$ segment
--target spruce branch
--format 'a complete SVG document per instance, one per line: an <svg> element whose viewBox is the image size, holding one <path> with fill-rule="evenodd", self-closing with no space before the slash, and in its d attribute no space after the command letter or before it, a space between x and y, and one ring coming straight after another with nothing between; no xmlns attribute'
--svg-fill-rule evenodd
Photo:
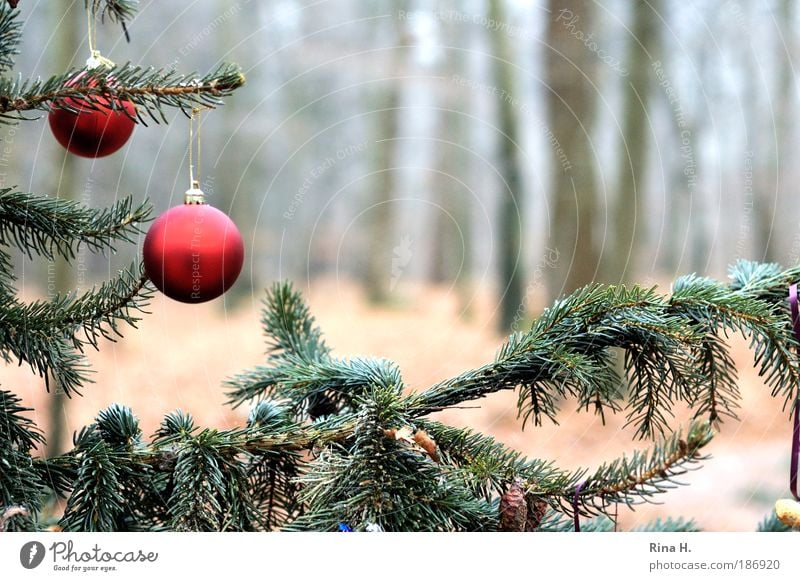
<svg viewBox="0 0 800 581"><path fill-rule="evenodd" d="M659 533L666 532L701 532L701 530L696 522L692 519L685 519L681 517L676 519L669 517L663 520L658 517L656 520L634 528L633 532Z"/></svg>
<svg viewBox="0 0 800 581"><path fill-rule="evenodd" d="M602 465L593 473L585 477L581 476L583 482L579 495L579 502L586 515L592 515L599 511L604 512L608 503L631 505L644 501L649 502L655 494L663 493L679 485L675 478L687 473L692 466L705 459L700 452L711 440L714 434L708 422L693 422L686 430L685 435L680 431L671 435L664 441L656 444L649 452L635 452L630 458L624 457ZM572 510L575 488L571 486L561 492L561 505L566 513Z"/></svg>
<svg viewBox="0 0 800 581"><path fill-rule="evenodd" d="M318 361L329 358L330 350L322 337L322 333L300 293L288 282L276 282L266 295L262 317L262 324L271 360L280 360L287 356L294 356L305 362Z"/></svg>
<svg viewBox="0 0 800 581"><path fill-rule="evenodd" d="M300 474L301 455L294 451L265 451L251 454L247 469L250 490L254 491L252 497L255 508L255 519L262 530L276 530L288 524L302 512L302 506L298 498L300 487L296 481ZM298 428L292 421L290 408L275 401L264 400L254 407L248 419L247 428L261 430L267 433Z"/></svg>
<svg viewBox="0 0 800 581"><path fill-rule="evenodd" d="M85 434L79 441L76 449L79 460L76 480L72 487L72 493L68 500L64 515L59 523L65 531L114 531L119 529L119 519L124 510L126 500L122 494L122 483L114 454L107 443L100 438L92 438Z"/></svg>
<svg viewBox="0 0 800 581"><path fill-rule="evenodd" d="M330 356L330 350L322 338L322 334L301 295L286 283L275 283L267 294L262 319L262 324L267 342L270 366L259 366L226 382L230 403L235 407L246 401L260 398L285 399L291 402L294 414L314 419L352 409L352 401L371 385L402 386L402 378L398 367L390 361L373 358L336 359Z"/></svg>
<svg viewBox="0 0 800 581"><path fill-rule="evenodd" d="M287 399L292 402L294 412L299 415L307 414L313 419L336 412L341 412L352 408L352 401L370 385L398 386L403 384L398 367L388 360L372 358L357 358L342 360L327 358L317 361L305 361L294 355L282 355L279 363L272 367L260 366L247 373L239 375L228 381L230 402L235 406L255 398Z"/></svg>
<svg viewBox="0 0 800 581"><path fill-rule="evenodd" d="M22 405L21 399L14 393L4 390L0 390L0 441L16 450L27 453L41 445L45 445L45 439L42 433L32 420L24 415L34 410Z"/></svg>
<svg viewBox="0 0 800 581"><path fill-rule="evenodd" d="M18 47L21 41L21 25L14 10L14 6L10 6L4 3L0 7L0 74L5 73L13 67L14 63L14 58L19 52Z"/></svg>
<svg viewBox="0 0 800 581"><path fill-rule="evenodd" d="M635 452L631 458L623 458L603 465L589 476L584 470L568 471L557 468L553 463L536 459L530 460L491 438L465 429L448 427L437 422L418 422L435 438L445 460L461 470L470 488L487 499L504 492L509 482L518 477L524 480L527 494L546 500L561 512L571 514L576 486L581 483L581 511L588 516L600 513L607 514L609 505L622 503L627 506L652 500L653 495L665 492L677 485L674 478L686 472L688 467L702 460L699 451L709 443L713 434L708 424L695 422L688 427L685 437L679 432L656 444L649 451Z"/></svg>
<svg viewBox="0 0 800 581"><path fill-rule="evenodd" d="M7 390L0 390L0 510L3 514L3 522L0 530L33 530L35 518L43 503L43 496L46 486L40 475L33 465L32 451L45 442L41 432L25 414L33 410L23 406L19 397ZM21 506L22 511L10 509Z"/></svg>
<svg viewBox="0 0 800 581"><path fill-rule="evenodd" d="M125 22L133 18L138 8L138 0L85 0L85 7L95 18L99 18L102 22L106 18L113 22L118 23L124 26Z"/></svg>
<svg viewBox="0 0 800 581"><path fill-rule="evenodd" d="M2 510L0 514L0 532L5 532L8 522L17 517L28 518L31 516L28 509L23 506L17 505L12 505Z"/></svg>
<svg viewBox="0 0 800 581"><path fill-rule="evenodd" d="M785 524L778 519L774 511L772 511L766 515L762 521L758 525L757 532L797 532L797 530Z"/></svg>
<svg viewBox="0 0 800 581"><path fill-rule="evenodd" d="M650 289L590 285L559 301L536 321L530 332L513 335L501 349L494 363L437 384L419 395L416 413L423 415L504 389L520 387L519 412L524 419L532 418L538 426L543 416L555 421L559 401L568 396L578 398L580 408L594 407L600 414L605 409L620 410L617 400L623 395L613 364L612 347L626 350L625 367L629 377L629 418L641 436L652 436L664 429L670 398L685 398L697 378L689 355L691 347L700 343L701 335L685 325L683 320L667 311L665 300Z"/></svg>
<svg viewBox="0 0 800 581"><path fill-rule="evenodd" d="M167 122L165 107L179 108L188 116L193 108L200 107L213 108L222 105L222 99L230 95L245 83L245 77L237 65L226 63L221 64L213 71L202 76L195 73L181 74L171 69L144 68L128 64L107 69L94 69L87 75L85 70L73 69L45 80L0 79L0 122L7 123L26 118L22 114L27 111L48 111L55 102L63 109L77 111L69 99L77 100L82 107L95 108L111 105L115 106L115 99L126 100L137 106L136 120L146 125L147 118L156 123Z"/></svg>
<svg viewBox="0 0 800 581"><path fill-rule="evenodd" d="M787 319L783 305L785 295L780 302L770 303L762 299L767 295L755 295L748 290L750 282L735 288L726 287L716 281L692 275L678 279L673 286L671 309L706 328L709 334L737 332L750 341L755 354L756 365L760 366L760 375L764 377L774 396L782 394L788 402L797 386L798 372L796 358L793 353L794 339L787 331ZM738 394L735 387L735 370L731 364L721 366L722 371L732 370L732 375L728 378L721 377L721 390L713 381L708 384L713 399L720 397L723 408L731 415L731 404ZM714 359L711 350L727 353L725 345L716 338L707 336L703 356L705 366L710 366ZM770 278L787 278L783 273L777 272L771 267L767 269L750 269L750 278L757 275L752 273L770 273ZM714 416L715 408L709 400L706 404Z"/></svg>
<svg viewBox="0 0 800 581"><path fill-rule="evenodd" d="M377 387L362 398L352 445L327 448L312 464L311 469L298 479L303 486L299 498L306 503L306 511L286 527L287 530L335 530L341 522L356 530L364 530L377 524L384 531L491 530L494 526L494 506L486 501L471 494L458 473L435 463L428 457L411 450L395 439L384 437L385 426L404 422L399 394L393 388Z"/></svg>
<svg viewBox="0 0 800 581"><path fill-rule="evenodd" d="M431 420L417 420L416 425L427 432L436 442L440 450L440 454L444 462L458 469L468 487L488 500L504 491L507 483L519 476L526 481L539 483L537 493L557 494L566 488L576 485L576 475L558 468L552 462L536 459L527 459L518 452L490 437L466 428L455 428Z"/></svg>
<svg viewBox="0 0 800 581"><path fill-rule="evenodd" d="M594 517L584 529L611 530L610 509L650 501L679 484L678 479L704 459L703 449L713 437L712 423L736 408L735 369L725 340L731 332L755 338L756 364L776 395L791 391L798 365L784 355L796 346L787 323L785 300L777 289L799 272L739 264L729 285L691 276L677 281L670 296L663 296L650 289L591 286L557 302L535 322L530 332L512 335L491 363L416 393L407 394L397 366L383 359L334 359L301 296L287 284L275 285L267 295L263 321L269 351L266 364L229 381L231 403L256 402L245 426L223 430L198 427L187 413L169 414L149 444L142 441L130 411L119 407L104 411L71 453L36 465L37 475L49 464L55 474L72 475L72 493L90 486L80 477L88 461L103 472L106 491L114 489L145 508L136 511L120 510L101 517L120 530L335 530L343 523L356 530L493 530L499 526L500 500L512 483L520 483L530 520L524 520L525 530L568 530L577 486L579 517ZM533 419L555 416L564 396L575 397L580 409L627 411L639 435L659 436L649 449L609 461L596 469L563 470L550 462L525 457L489 437L431 420L429 414L507 388L525 392L519 411ZM708 421L694 420L685 430L667 435L670 407L683 400ZM694 530L693 522L667 520L649 525L653 530ZM308 403L321 394L333 402L328 413L313 413ZM614 371L615 353L622 348L627 383ZM84 440L103 449L86 457ZM69 514L86 514L75 503ZM98 497L97 486L83 498ZM102 468L106 456L114 469Z"/></svg>
<svg viewBox="0 0 800 581"><path fill-rule="evenodd" d="M40 300L27 304L15 300L0 312L0 353L6 361L15 360L28 363L34 372L45 378L48 388L50 373L67 395L77 392L83 383L89 381L88 368L82 354L87 345L97 349L99 340L103 338L113 341L122 334L120 324L124 323L135 327L139 319L136 313L143 310L154 290L146 285L148 280L140 266L136 275L133 266L130 270L121 272L118 278L105 283L99 288L80 295L70 294L58 295L51 301Z"/></svg>
<svg viewBox="0 0 800 581"><path fill-rule="evenodd" d="M653 290L616 288L591 285L553 304L534 324L530 332L513 334L500 350L494 362L438 384L419 394L413 405L415 415L423 415L504 389L520 389L519 414L539 425L543 416L555 421L559 402L568 395L577 398L579 408L618 411L624 392L613 367L613 348L625 350L624 368L628 377L628 418L640 437L653 437L665 430L673 401L683 401L717 421L724 415L733 415L738 392L735 386L736 371L719 334L734 330L750 338L758 369L775 395L783 395L786 402L791 401L800 377L800 370L791 350L797 345L790 332L785 311L785 291L795 271L777 272L771 268L760 269L742 262L733 273L734 283L728 288L703 278L687 277L678 281L669 299L656 295ZM766 286L761 288L753 282L755 275ZM780 300L775 289L784 284Z"/></svg>
<svg viewBox="0 0 800 581"><path fill-rule="evenodd" d="M669 517L663 520L659 519L634 528L630 532L670 533L677 532L700 532L701 530L694 520L681 518L674 519ZM537 532L574 532L574 521L559 512L551 511L546 516L539 528L537 528ZM617 530L613 519L605 515L601 515L582 523L581 528L582 532L612 532Z"/></svg>
<svg viewBox="0 0 800 581"><path fill-rule="evenodd" d="M82 245L86 245L92 252L113 251L115 242L134 242L133 236L142 233L141 224L151 219L151 207L147 201L135 206L131 196L120 199L110 207L98 210L68 199L43 197L35 194L17 192L12 188L2 188L0 192L0 244L18 248L31 259L35 253L51 260L57 255L72 260Z"/></svg>

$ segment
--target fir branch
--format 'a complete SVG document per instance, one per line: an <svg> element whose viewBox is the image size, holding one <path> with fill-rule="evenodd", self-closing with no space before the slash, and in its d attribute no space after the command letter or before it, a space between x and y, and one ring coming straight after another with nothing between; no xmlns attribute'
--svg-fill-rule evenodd
<svg viewBox="0 0 800 581"><path fill-rule="evenodd" d="M121 333L120 324L125 323L135 327L138 318L134 313L143 309L153 292L146 284L147 278L142 272L137 276L130 271L123 271L117 279L104 283L100 288L81 295L59 295L51 301L38 301L28 304L15 301L0 311L0 353L8 362L14 356L20 363L25 362L49 383L48 377L51 372L57 384L68 395L78 391L82 383L89 381L88 368L82 355L84 347L88 345L96 349L101 338L114 341Z"/></svg>
<svg viewBox="0 0 800 581"><path fill-rule="evenodd" d="M138 0L85 0L85 8L90 11L95 18L99 17L101 21L108 17L110 21L123 24L134 17L138 8Z"/></svg>
<svg viewBox="0 0 800 581"><path fill-rule="evenodd" d="M398 386L403 385L398 366L387 360L371 358L355 358L347 360L326 359L306 361L296 355L282 354L277 364L271 367L259 366L226 382L229 387L229 402L235 407L248 400L259 398L287 399L292 403L292 411L301 418L305 413L312 419L352 409L352 403L369 385Z"/></svg>
<svg viewBox="0 0 800 581"><path fill-rule="evenodd" d="M26 519L30 518L30 513L26 507L18 505L13 505L3 509L0 513L0 532L5 532L8 524L12 519L20 517Z"/></svg>
<svg viewBox="0 0 800 581"><path fill-rule="evenodd" d="M423 415L504 389L521 388L519 411L525 420L531 416L538 425L543 415L555 421L559 400L566 396L576 397L581 407L594 406L600 413L604 408L619 409L615 401L621 392L609 349L617 347L627 350L625 366L630 378L629 419L636 425L639 435L650 436L664 429L666 421L663 415L672 397L684 397L698 379L692 367L690 349L701 341L701 335L685 325L682 319L667 312L665 300L651 289L606 287L591 285L563 299L547 310L528 333L513 335L501 349L495 362L433 386L417 397L415 414Z"/></svg>
<svg viewBox="0 0 800 581"><path fill-rule="evenodd" d="M329 358L330 350L322 337L322 333L300 293L295 291L290 282L276 282L266 295L262 317L262 324L271 360L279 360L287 356L293 356L304 362L320 361Z"/></svg>
<svg viewBox="0 0 800 581"><path fill-rule="evenodd" d="M788 280L787 274L779 272L777 265L767 265L757 268L751 265L744 266L744 272L739 273L740 279L730 288L712 280L692 275L678 279L673 286L673 293L670 300L671 310L706 328L712 335L716 330L740 332L743 337L750 339L755 356L756 365L760 366L759 374L764 377L774 396L783 394L786 401L790 400L800 378L797 360L792 351L795 343L789 329L782 303L770 303L764 300L764 295L751 292L753 281ZM712 359L702 363L707 369L713 361L723 361L722 370L729 373L730 377L719 376L720 386L712 382L708 385L711 397L722 398L722 407L731 411L731 403L738 395L735 385L735 369L730 361L724 361L727 350L724 344L708 336L702 357ZM708 400L704 406L711 409L713 416L714 406ZM716 358L708 349L717 350ZM784 297L788 288L788 283L784 289Z"/></svg>
<svg viewBox="0 0 800 581"><path fill-rule="evenodd" d="M126 500L123 496L118 466L114 453L105 441L88 431L80 437L76 451L78 457L77 478L60 523L64 531L104 532L119 530L119 518L124 512Z"/></svg>
<svg viewBox="0 0 800 581"><path fill-rule="evenodd" d="M784 395L785 402L791 401L800 380L797 361L792 351L795 346L784 311L786 286L782 288L780 303L767 302L777 291L764 290L780 287L800 273L740 264L730 288L696 276L680 278L670 299L658 296L651 290L588 286L561 300L543 313L529 332L512 335L492 363L440 383L419 394L413 404L415 415L423 415L504 389L520 389L518 409L524 420L531 418L539 425L543 416L555 421L560 400L569 396L577 398L579 408L618 411L622 392L614 368L612 348L625 349L624 365L628 378L628 418L640 437L651 437L665 431L673 402L682 400L695 407L698 415L707 413L713 421L734 413L738 396L735 367L725 344L718 334L734 330L751 339L759 371L775 395Z"/></svg>
<svg viewBox="0 0 800 581"><path fill-rule="evenodd" d="M300 488L296 481L300 473L301 456L297 452L289 451L265 451L251 454L247 469L249 481L249 489L253 491L252 498L255 508L255 518L259 527L263 530L275 530L287 524L301 513L301 504L298 498ZM250 413L247 424L247 428L268 434L299 428L291 419L291 411L288 406L275 401L265 400L258 403Z"/></svg>
<svg viewBox="0 0 800 581"><path fill-rule="evenodd" d="M95 69L86 75L84 70L73 69L45 80L24 80L0 79L0 122L9 122L24 118L21 113L34 110L48 111L54 102L68 110L73 109L68 99L73 99L90 108L113 105L116 99L129 101L137 106L136 120L146 125L146 117L156 123L167 122L164 107L178 108L188 116L194 107L214 108L222 104L222 99L230 95L245 83L245 77L237 65L224 63L211 72L201 77L195 73L180 74L173 70L140 67L128 64L107 69Z"/></svg>
<svg viewBox="0 0 800 581"><path fill-rule="evenodd" d="M249 494L248 479L245 470L232 457L225 454L218 444L219 433L215 430L203 430L197 436L189 437L182 443L178 452L173 476L174 488L167 504L170 518L168 529L179 531L206 531L249 530L251 522L257 519L256 511Z"/></svg>
<svg viewBox="0 0 800 581"><path fill-rule="evenodd" d="M385 531L428 531L489 530L494 526L495 506L469 493L457 471L452 471L405 447L398 441L385 437L384 426L404 422L398 394L390 388L377 387L362 398L357 426L352 444L348 447L332 447L322 452L299 481L304 486L299 498L306 504L306 512L287 526L285 530L335 530L342 522L356 530L365 530L370 526L378 525Z"/></svg>
<svg viewBox="0 0 800 581"><path fill-rule="evenodd" d="M161 505L153 493L154 485L158 480L149 466L141 460L146 454L138 419L128 407L114 404L98 414L94 422L75 436L75 449L68 455L71 465L61 461L47 461L48 474L54 481L54 491L68 487L71 492L61 524L67 530L87 530L110 531L139 530L141 523L149 523L151 530L159 518L153 516ZM68 483L62 482L69 477Z"/></svg>
<svg viewBox="0 0 800 581"><path fill-rule="evenodd" d="M576 475L558 468L552 462L536 459L527 459L518 452L492 438L465 428L455 428L431 420L417 420L416 425L427 432L437 443L443 461L459 469L467 485L475 492L488 500L504 491L507 482L518 476L529 482L537 482L537 493L542 492L554 494L576 484Z"/></svg>
<svg viewBox="0 0 800 581"><path fill-rule="evenodd" d="M16 292L14 286L15 278L12 261L10 255L0 247L0 304L7 304L15 298Z"/></svg>
<svg viewBox="0 0 800 581"><path fill-rule="evenodd" d="M708 422L694 422L687 428L685 438L680 431L672 435L662 442L655 445L650 452L635 452L631 458L624 457L602 465L592 474L582 479L583 483L579 495L579 503L589 516L599 510L604 512L606 505L623 503L628 506L644 501L650 501L655 494L662 493L677 486L676 477L686 473L693 465L704 459L699 451L709 443L714 434ZM575 489L571 486L561 492L561 505L566 512L571 513Z"/></svg>
<svg viewBox="0 0 800 581"><path fill-rule="evenodd" d="M630 458L623 458L603 465L588 477L585 470L570 472L557 468L553 463L540 460L530 460L489 437L464 429L448 427L437 422L425 421L420 423L436 441L446 462L461 468L471 489L488 499L504 491L506 483L518 476L525 481L526 493L547 500L555 510L571 514L575 488L582 481L581 506L587 506L585 514L608 513L608 507L613 504L622 503L628 506L644 501L649 501L654 494L664 492L677 485L673 479L686 471L687 466L703 460L698 451L710 441L712 434L708 424L694 423L689 426L685 441L680 433L674 434L662 443L658 443L649 452L637 452Z"/></svg>
<svg viewBox="0 0 800 581"><path fill-rule="evenodd" d="M703 459L700 452L714 435L709 422L692 422L685 434L675 433L644 451L606 463L595 470L563 470L548 462L527 458L488 437L429 420L428 414L504 389L521 388L530 404L530 418L555 417L561 397L574 396L581 408L621 410L624 396L641 435L664 429L671 406L682 399L703 415L719 416L736 405L735 372L724 339L731 331L759 337L765 346L756 346L757 364L773 386L781 385L797 371L776 351L795 347L785 320L785 299L776 300L778 287L797 273L745 266L729 287L692 276L679 281L668 298L649 290L590 286L556 303L527 332L512 335L492 363L439 384L422 393L406 394L397 366L380 359L333 359L300 295L288 285L277 285L268 295L263 321L270 349L269 367L262 366L231 381L233 403L260 398L244 427L224 430L199 429L188 414L176 413L167 416L150 444L143 444L131 412L118 406L105 411L78 441L77 452L33 465L37 474L48 464L60 475L74 474L73 491L87 487L81 476L89 433L104 443L124 497L145 508L116 512L114 525L120 529L241 530L283 528L287 530L334 530L343 522L357 531L378 525L384 530L493 530L498 525L498 498L513 480L522 479L526 503L539 511L531 530L567 530L577 484L581 485L577 509L582 517L601 515L583 528L609 530L609 508L646 502L679 484L676 479ZM297 410L318 394L341 398L322 419ZM614 369L614 348L625 350L629 390L626 394ZM691 521L653 522L653 530L693 530ZM424 432L425 440L409 437ZM540 523L547 504L551 510Z"/></svg>
<svg viewBox="0 0 800 581"><path fill-rule="evenodd" d="M785 524L777 518L777 516L773 510L770 513L766 515L762 521L758 525L757 532L797 532L797 530Z"/></svg>
<svg viewBox="0 0 800 581"><path fill-rule="evenodd" d="M267 294L261 322L267 339L270 367L261 366L227 381L229 402L235 407L246 401L258 398L286 399L291 401L296 415L313 419L350 410L351 402L369 385L402 385L402 379L397 365L385 360L356 358L349 360L340 360L332 358L313 317L300 294L288 283L275 283Z"/></svg>
<svg viewBox="0 0 800 581"><path fill-rule="evenodd" d="M0 74L3 74L12 68L14 64L14 56L19 54L18 48L21 41L21 24L18 18L18 12L4 2L0 7Z"/></svg>
<svg viewBox="0 0 800 581"><path fill-rule="evenodd" d="M671 533L676 532L700 532L701 530L693 519L687 520L683 518L667 518L663 520L659 519L634 528L631 532ZM574 532L574 521L562 513L550 510L536 532ZM612 532L617 530L614 521L608 515L600 515L581 524L581 532Z"/></svg>
<svg viewBox="0 0 800 581"><path fill-rule="evenodd" d="M16 247L26 253L31 259L35 253L52 260L57 254L67 259L73 259L83 243L94 252L114 249L113 242L120 241L132 243L135 235L142 233L140 225L150 219L151 208L147 202L134 206L132 197L128 196L118 201L110 207L99 211L71 200L60 198L47 198L33 194L16 192L13 188L2 188L0 192L0 244Z"/></svg>
<svg viewBox="0 0 800 581"><path fill-rule="evenodd" d="M11 507L21 507L25 512L13 511L5 517L2 528L9 530L32 530L34 521L42 506L42 498L45 488L45 483L33 465L31 454L36 447L45 443L41 433L31 420L23 414L32 410L23 406L20 399L10 391L0 390L0 511L4 512Z"/></svg>
<svg viewBox="0 0 800 581"><path fill-rule="evenodd" d="M669 517L663 520L657 518L656 520L634 528L631 532L662 533L672 533L679 532L683 533L690 532L702 532L702 530L693 519L687 520L681 517L676 519Z"/></svg>
<svg viewBox="0 0 800 581"><path fill-rule="evenodd" d="M22 415L33 410L22 405L21 399L14 393L4 390L0 390L0 441L24 453L29 453L38 446L46 444L43 434L30 418Z"/></svg>

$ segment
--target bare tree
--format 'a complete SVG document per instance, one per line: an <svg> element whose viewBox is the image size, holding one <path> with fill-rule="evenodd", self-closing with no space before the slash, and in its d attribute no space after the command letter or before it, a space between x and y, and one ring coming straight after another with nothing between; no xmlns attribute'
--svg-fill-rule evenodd
<svg viewBox="0 0 800 581"><path fill-rule="evenodd" d="M595 116L594 81L596 77L596 58L580 39L591 31L595 6L592 0L550 0L546 35L547 41L545 71L548 88L547 99L549 119L553 136L552 143L559 143L559 148L551 148L553 163L552 193L553 211L553 246L561 258L553 268L548 270L550 294L555 297L584 285L595 279L598 266L598 254L594 233L594 223L598 209L595 172L591 133ZM568 159L568 164L562 164L563 155Z"/></svg>
<svg viewBox="0 0 800 581"><path fill-rule="evenodd" d="M495 82L500 98L499 106L500 144L498 165L504 183L501 194L499 224L499 260L501 297L499 327L505 333L511 326L523 300L524 286L524 274L522 270L522 224L523 186L519 155L519 133L520 123L516 94L514 57L507 34L498 26L492 33L492 45L495 61ZM490 21L497 23L508 22L501 0L490 0Z"/></svg>
<svg viewBox="0 0 800 581"><path fill-rule="evenodd" d="M661 27L661 0L650 0L646 2L631 1L634 18L631 33L628 38L627 59L627 70L629 74L624 83L622 144L619 152L620 166L618 172L611 255L608 276L613 282L628 282L638 274L640 257L646 249L647 237L647 225L643 191L646 181L648 138L648 107L651 95L650 80L650 65L655 59L660 47Z"/></svg>
<svg viewBox="0 0 800 581"><path fill-rule="evenodd" d="M80 33L82 29L83 15L82 7L73 2L52 13L54 18L53 27L56 47L54 67L58 70L67 70L73 63L77 48L81 43ZM50 426L48 440L47 454L52 457L60 454L65 450L66 420L65 416L68 399L57 382L53 381L54 389L50 395L49 408L49 418ZM52 190L56 192L58 197L66 199L74 199L78 184L76 172L76 161L74 155L59 147L54 150L54 157L57 162L53 164L57 169L53 176L55 180ZM56 255L52 263L48 263L47 284L48 292L66 293L74 289L76 284L75 269ZM86 252L85 246L80 252Z"/></svg>
<svg viewBox="0 0 800 581"><path fill-rule="evenodd" d="M392 234L394 224L391 200L396 188L396 170L392 168L398 130L398 108L401 88L399 80L393 77L399 76L407 52L402 48L407 39L404 30L405 19L391 19L396 44L391 53L385 76L386 87L376 105L377 111L375 170L376 182L375 192L372 202L370 229L367 270L365 282L369 300L374 303L386 302L390 291L392 247L393 243ZM406 4L404 1L400 9L404 9Z"/></svg>
<svg viewBox="0 0 800 581"><path fill-rule="evenodd" d="M795 0L780 0L778 7L777 24L779 35L774 41L777 72L775 85L771 87L770 112L774 112L768 120L752 119L748 132L764 131L765 127L771 134L766 145L769 157L761 161L760 168L755 169L759 200L755 203L757 226L757 245L760 252L758 258L771 262L782 260L781 241L783 237L784 215L789 215L796 221L796 214L793 215L794 185L786 185L788 159L793 153L790 139L791 135L792 113L796 105L794 61L793 62L794 34L792 24L795 12Z"/></svg>

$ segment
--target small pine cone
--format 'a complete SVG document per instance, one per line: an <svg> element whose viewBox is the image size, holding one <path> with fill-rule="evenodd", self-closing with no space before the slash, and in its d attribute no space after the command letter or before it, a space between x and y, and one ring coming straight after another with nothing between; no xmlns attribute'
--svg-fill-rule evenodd
<svg viewBox="0 0 800 581"><path fill-rule="evenodd" d="M521 532L525 530L528 513L528 506L525 497L522 478L515 478L501 498L500 505L500 531L509 532Z"/></svg>
<svg viewBox="0 0 800 581"><path fill-rule="evenodd" d="M548 503L541 497L530 494L526 496L526 500L528 512L525 527L525 532L533 532L537 530L543 519L548 509Z"/></svg>

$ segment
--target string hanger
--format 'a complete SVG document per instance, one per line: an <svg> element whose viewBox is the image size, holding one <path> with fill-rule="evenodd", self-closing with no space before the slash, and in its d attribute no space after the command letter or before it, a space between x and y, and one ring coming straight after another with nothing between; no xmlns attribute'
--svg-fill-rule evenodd
<svg viewBox="0 0 800 581"><path fill-rule="evenodd" d="M91 70L100 67L111 68L115 68L115 63L102 55L96 47L96 33L95 12L91 9L87 9L87 34L90 56L86 62L86 67Z"/></svg>
<svg viewBox="0 0 800 581"><path fill-rule="evenodd" d="M202 175L201 171L202 155L202 124L201 115L203 111L210 109L209 107L202 106L193 108L190 115L189 128L188 161L190 186L186 193L185 203L205 203L204 198L204 193L200 188L200 183L198 176ZM195 175L195 159L197 166L197 171Z"/></svg>

